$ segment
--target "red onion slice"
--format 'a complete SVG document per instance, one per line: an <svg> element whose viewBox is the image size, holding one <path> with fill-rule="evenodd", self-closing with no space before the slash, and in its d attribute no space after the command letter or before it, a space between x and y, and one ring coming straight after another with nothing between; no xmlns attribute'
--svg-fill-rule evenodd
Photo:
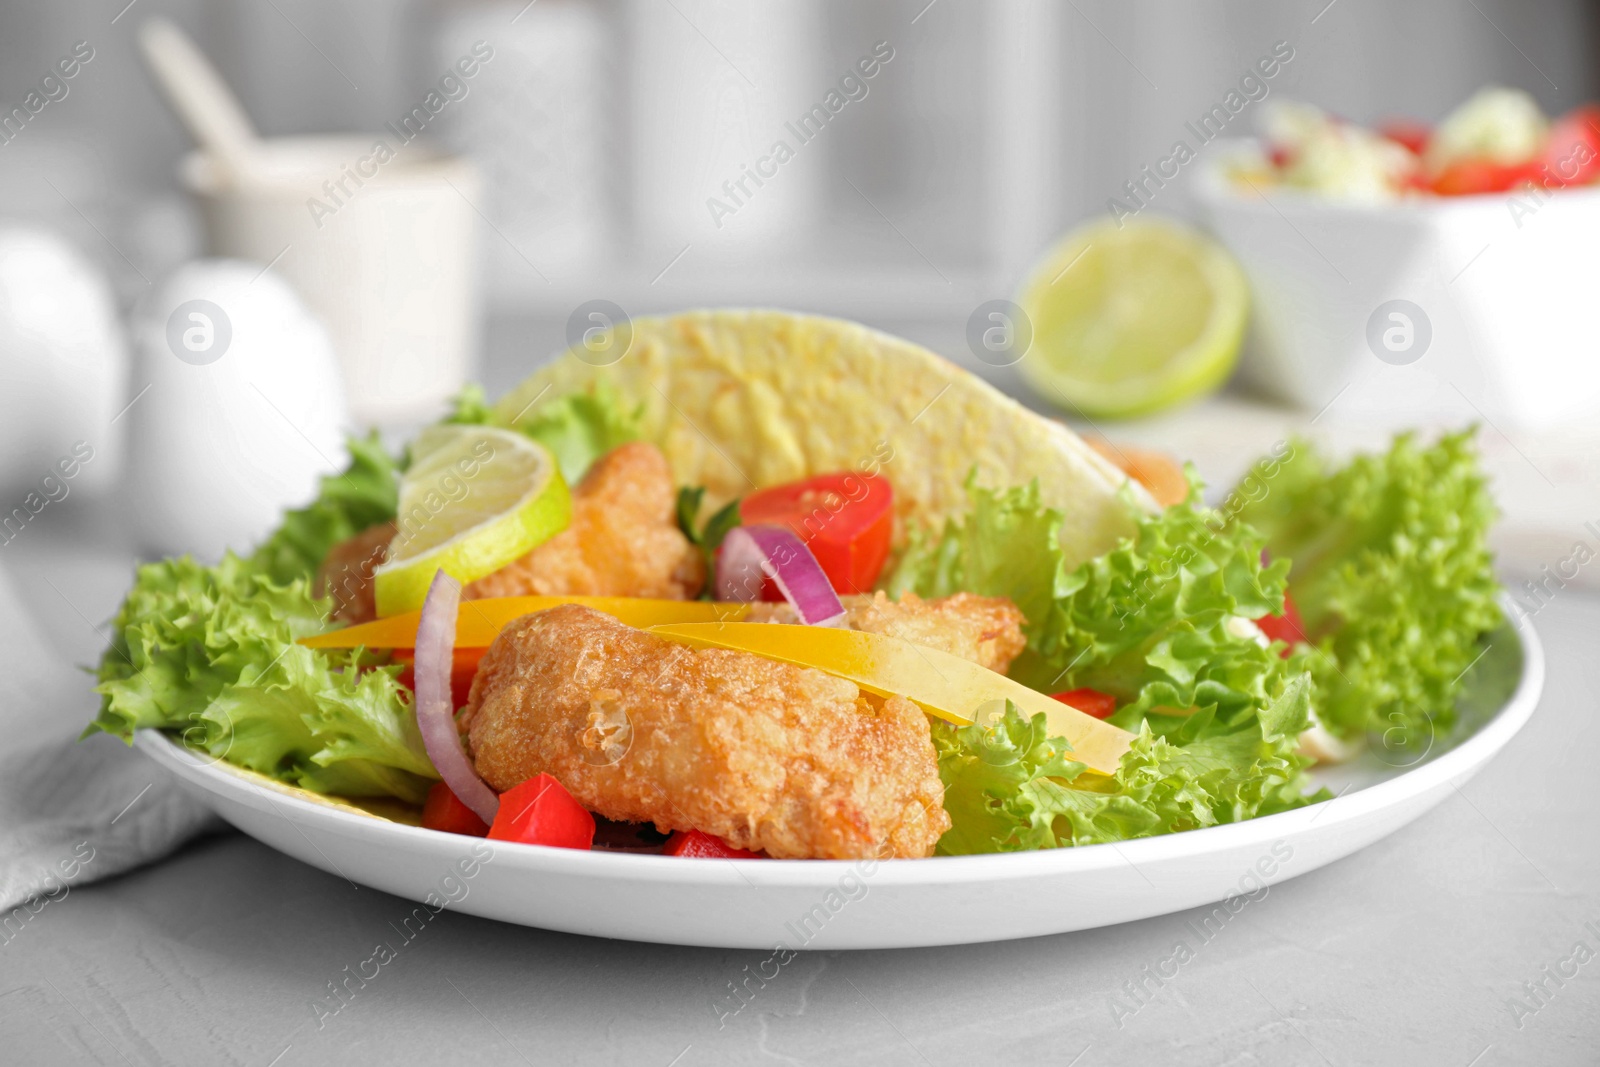
<svg viewBox="0 0 1600 1067"><path fill-rule="evenodd" d="M785 599L793 606L801 622L808 625L837 625L846 612L826 575L805 543L786 527L767 524L734 527L723 540L717 566L716 585L718 598L725 601L749 602L759 598L763 576L772 578Z"/></svg>
<svg viewBox="0 0 1600 1067"><path fill-rule="evenodd" d="M463 748L455 719L451 686L455 632L460 599L461 584L441 570L434 577L421 612L416 636L414 668L416 716L427 754L447 787L485 822L493 824L500 799L478 775Z"/></svg>

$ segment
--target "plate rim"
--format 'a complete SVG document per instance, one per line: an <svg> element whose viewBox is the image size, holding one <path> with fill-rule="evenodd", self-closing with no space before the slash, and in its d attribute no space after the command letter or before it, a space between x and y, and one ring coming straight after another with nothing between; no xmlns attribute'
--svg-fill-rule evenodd
<svg viewBox="0 0 1600 1067"><path fill-rule="evenodd" d="M1546 655L1531 621L1508 611L1507 619L1522 646L1523 664L1516 686L1503 704L1476 732L1437 758L1390 778L1307 806L1239 822L1126 841L1022 852L887 860L872 859L730 859L710 865L699 859L600 851L585 851L494 840L496 863L510 859L516 867L558 875L618 879L647 884L744 883L754 888L795 889L826 888L863 864L875 864L874 885L918 886L1059 877L1075 873L1218 853L1290 836L1312 825L1341 804L1340 814L1320 823L1325 829L1394 805L1471 774L1486 763L1524 727L1538 705L1545 679ZM157 728L138 729L132 744L175 776L213 796L276 812L293 826L316 820L330 833L443 853L463 836L354 813L275 791L198 756ZM290 819L283 806L301 817Z"/></svg>

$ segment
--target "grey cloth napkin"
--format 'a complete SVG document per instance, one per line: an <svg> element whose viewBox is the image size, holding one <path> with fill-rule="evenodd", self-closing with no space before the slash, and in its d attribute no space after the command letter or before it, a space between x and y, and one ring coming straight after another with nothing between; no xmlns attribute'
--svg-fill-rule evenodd
<svg viewBox="0 0 1600 1067"><path fill-rule="evenodd" d="M78 743L75 739L93 714L98 698L89 690L94 681L43 641L12 581L0 566L0 782L0 941L8 940L45 900L58 900L75 886L115 875L164 856L197 835L221 827L221 821L145 756L113 738L101 734Z"/></svg>

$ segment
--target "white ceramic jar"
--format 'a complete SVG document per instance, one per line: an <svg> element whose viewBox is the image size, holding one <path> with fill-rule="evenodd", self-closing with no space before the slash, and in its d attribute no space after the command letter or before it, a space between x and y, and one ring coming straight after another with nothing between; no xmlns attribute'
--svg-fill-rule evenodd
<svg viewBox="0 0 1600 1067"><path fill-rule="evenodd" d="M263 141L259 170L241 182L227 183L206 155L192 154L182 166L183 181L199 201L209 253L269 265L291 283L327 326L341 365L352 416L361 425L400 426L439 417L446 401L473 375L481 330L475 243L480 217L474 205L481 193L473 165L403 137L412 131L401 122L374 135L283 139Z"/></svg>

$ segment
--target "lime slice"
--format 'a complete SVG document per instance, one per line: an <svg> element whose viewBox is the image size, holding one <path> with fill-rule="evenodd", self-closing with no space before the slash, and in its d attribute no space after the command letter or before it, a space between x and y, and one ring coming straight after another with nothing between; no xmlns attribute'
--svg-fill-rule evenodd
<svg viewBox="0 0 1600 1067"><path fill-rule="evenodd" d="M1248 312L1248 287L1241 269L1223 248L1194 230L1168 221L1137 220L1124 223L1105 222L1078 229L1051 250L1026 284L1018 302L1032 322L1033 344L1018 366L1026 380L1047 401L1095 417L1124 417L1148 413L1199 397L1224 383L1237 361Z"/></svg>
<svg viewBox="0 0 1600 1067"><path fill-rule="evenodd" d="M571 497L551 452L518 432L479 426L436 426L425 431L413 445L413 460L400 485L396 535L390 545L388 560L374 572L378 616L387 616L420 609L434 575L441 569L463 583L473 582L507 565L568 527L571 517Z"/></svg>

